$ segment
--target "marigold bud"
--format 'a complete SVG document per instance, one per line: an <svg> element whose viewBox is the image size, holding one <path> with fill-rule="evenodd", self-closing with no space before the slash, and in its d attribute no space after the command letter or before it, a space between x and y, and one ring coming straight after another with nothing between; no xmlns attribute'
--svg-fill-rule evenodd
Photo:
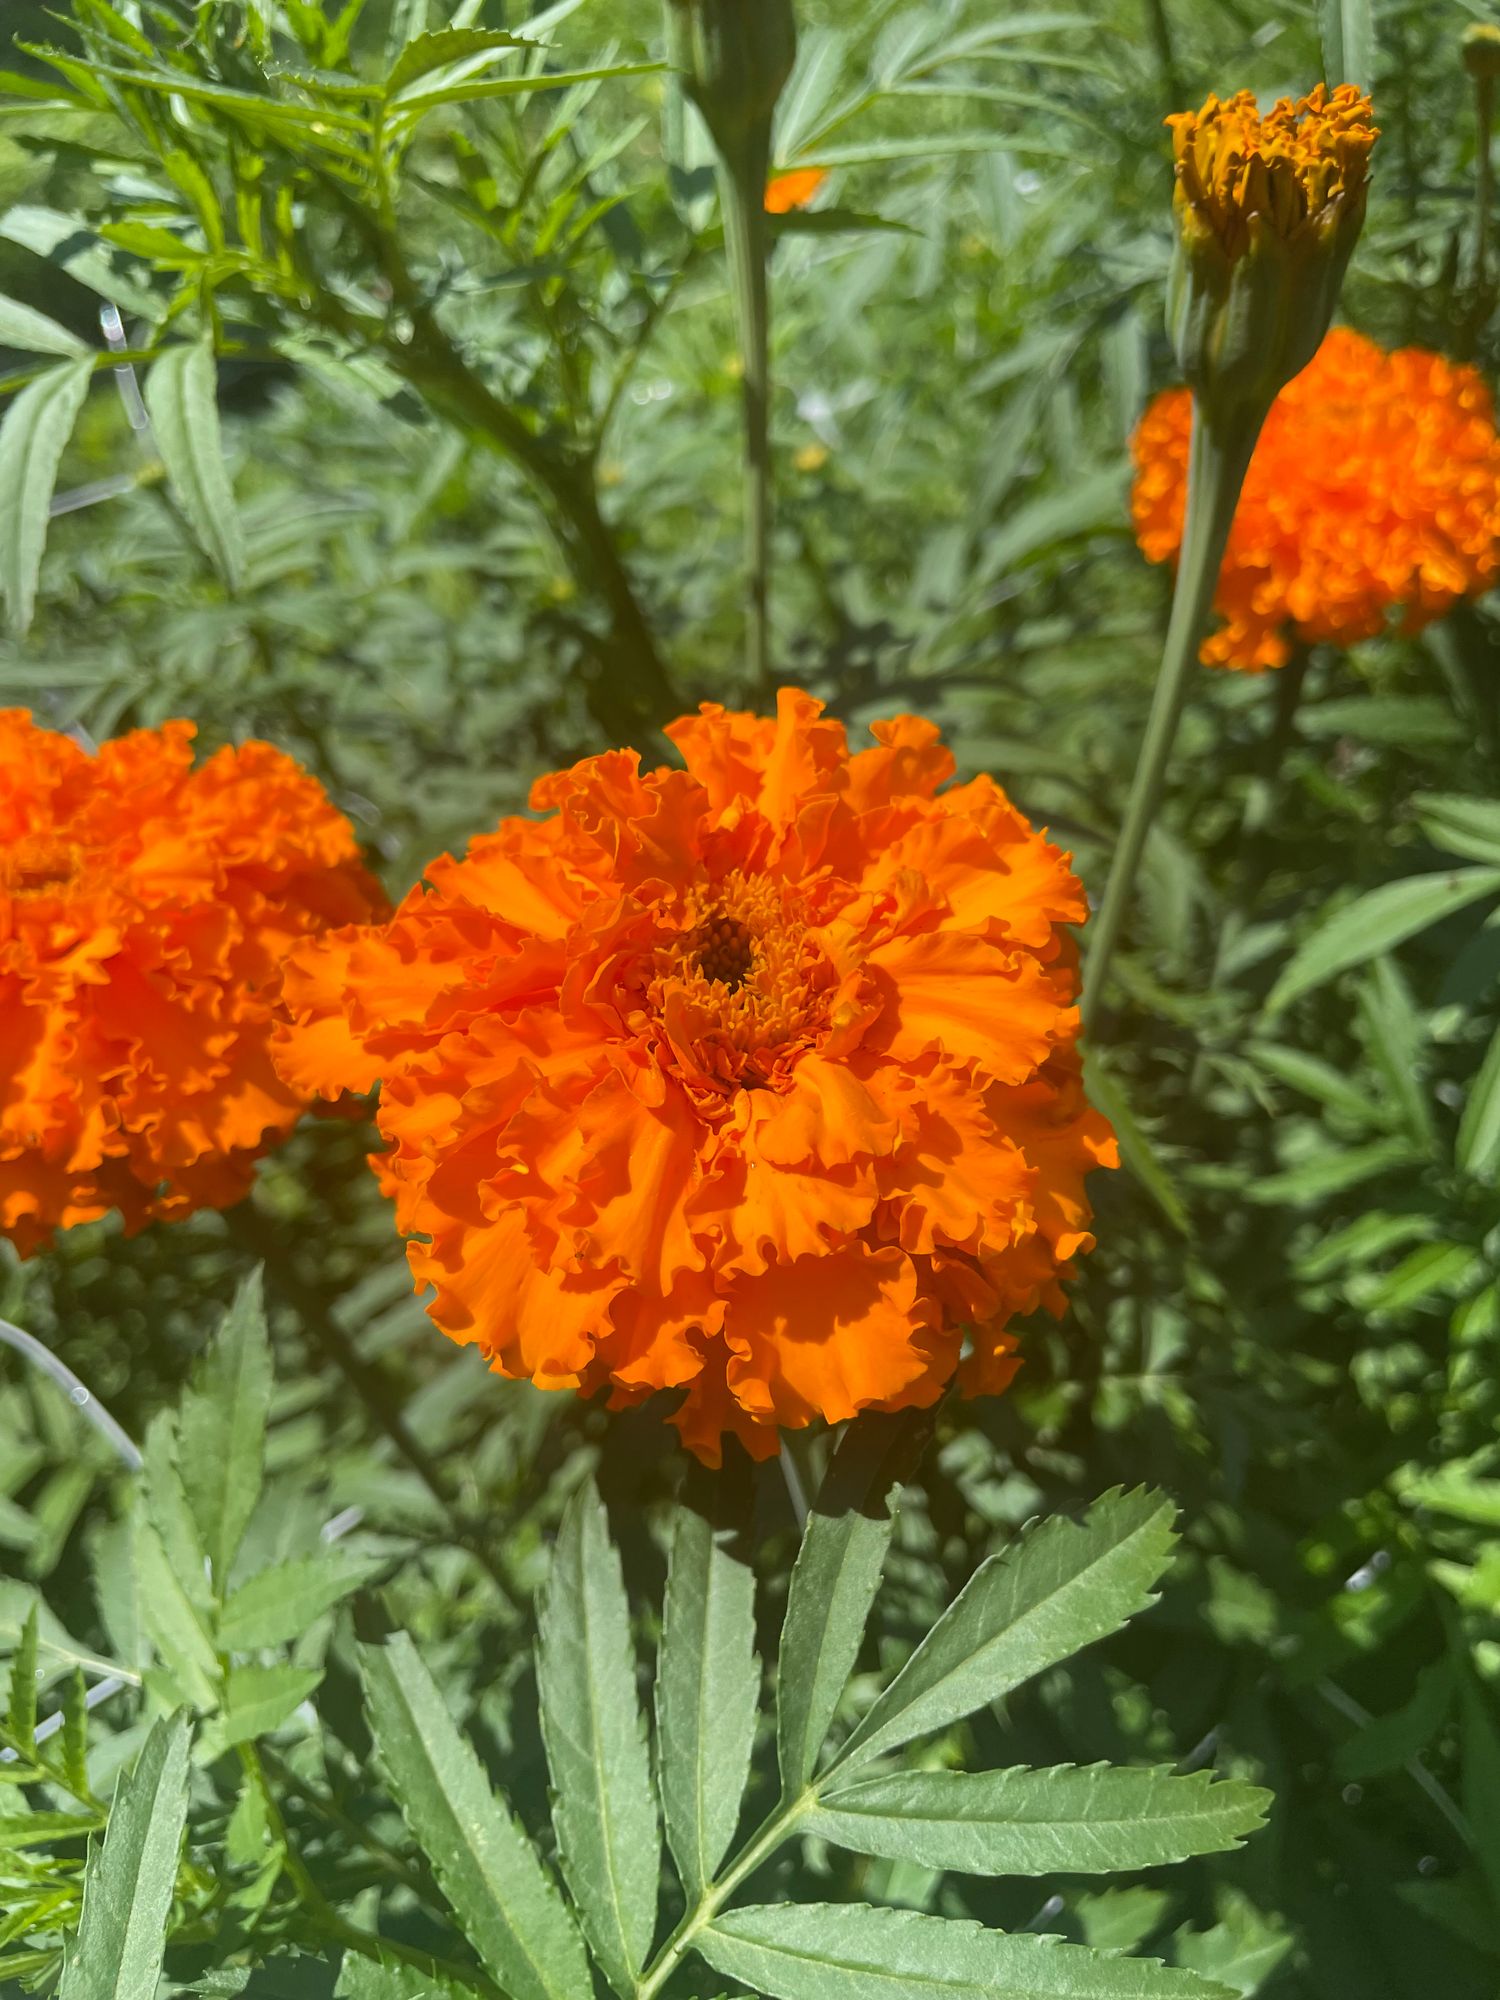
<svg viewBox="0 0 1500 2000"><path fill-rule="evenodd" d="M1183 373L1208 410L1220 417L1247 409L1262 416L1279 390L1311 360L1329 327L1343 276L1365 217L1368 159L1376 137L1369 99L1344 83L1329 94L1323 85L1295 103L1284 98L1262 119L1248 90L1222 102L1211 96L1200 111L1172 115L1178 248L1168 295L1168 326Z"/></svg>
<svg viewBox="0 0 1500 2000"><path fill-rule="evenodd" d="M768 158L772 113L792 70L796 48L796 29L791 0L669 0L668 17L672 58L725 160L738 163Z"/></svg>
<svg viewBox="0 0 1500 2000"><path fill-rule="evenodd" d="M1462 38L1462 51L1464 66L1472 78L1492 80L1500 75L1500 26L1476 23L1466 29Z"/></svg>

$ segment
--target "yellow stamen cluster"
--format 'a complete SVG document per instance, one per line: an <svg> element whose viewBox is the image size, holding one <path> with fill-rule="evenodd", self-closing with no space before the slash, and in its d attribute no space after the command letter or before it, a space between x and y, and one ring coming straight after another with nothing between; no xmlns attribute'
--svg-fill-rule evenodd
<svg viewBox="0 0 1500 2000"><path fill-rule="evenodd" d="M1282 99L1262 118L1251 91L1241 91L1224 101L1211 96L1200 110L1174 114L1166 121L1172 130L1179 214L1188 210L1194 223L1210 230L1231 259L1249 250L1254 221L1288 241L1336 207L1362 199L1376 134L1370 100L1351 84L1340 84L1330 93L1322 83L1299 100Z"/></svg>

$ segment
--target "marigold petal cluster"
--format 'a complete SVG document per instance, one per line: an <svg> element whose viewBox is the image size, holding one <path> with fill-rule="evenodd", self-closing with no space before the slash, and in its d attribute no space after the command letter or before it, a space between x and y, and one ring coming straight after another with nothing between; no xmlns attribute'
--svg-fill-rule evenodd
<svg viewBox="0 0 1500 2000"><path fill-rule="evenodd" d="M131 733L90 754L69 736L37 726L25 710L0 711L0 1230L26 1255L58 1229L120 1210L128 1229L235 1202L248 1190L256 1157L288 1132L308 1103L275 1073L268 1047L282 964L289 950L320 931L378 915L384 901L360 864L352 831L308 773L265 742L220 751L194 770L189 722Z"/></svg>
<svg viewBox="0 0 1500 2000"><path fill-rule="evenodd" d="M1267 229L1285 242L1322 224L1336 206L1362 201L1375 137L1370 101L1352 84L1340 84L1330 93L1322 83L1299 100L1282 99L1262 118L1252 92L1242 90L1223 101L1211 95L1200 110L1169 115L1176 172L1176 205L1187 226L1210 231L1231 259L1247 253L1257 229Z"/></svg>
<svg viewBox="0 0 1500 2000"><path fill-rule="evenodd" d="M375 1161L438 1325L507 1375L634 1400L664 1388L684 1392L676 1421L691 1448L716 1463L726 1430L766 1457L785 1426L934 1402L954 1374L973 1393L1002 1388L1016 1365L1006 1320L1058 1298L1073 1257L1091 1245L1085 1174L1115 1157L1109 1127L1084 1102L1078 1058L1075 953L1064 929L1086 913L1066 857L1033 830L987 776L944 790L955 766L933 725L906 715L873 726L874 746L851 754L843 727L806 694L783 690L774 721L709 705L667 730L687 767L641 771L635 752L615 751L540 780L531 797L540 819L513 818L433 868L386 925L348 928L298 952L289 967L278 1061L296 1091L382 1088L377 1120L389 1150Z"/></svg>
<svg viewBox="0 0 1500 2000"><path fill-rule="evenodd" d="M1500 573L1500 448L1490 391L1476 371L1420 349L1385 350L1349 329L1331 330L1312 363L1280 393L1265 423L1245 481L1216 590L1215 608L1221 622L1201 649L1205 663L1252 671L1283 666L1295 641L1346 644L1378 634L1398 608L1409 633L1443 615L1458 599L1488 590ZM1189 390L1174 388L1157 397L1145 412L1134 441L1133 513L1139 545L1151 561L1175 560L1181 542L1192 409Z"/></svg>

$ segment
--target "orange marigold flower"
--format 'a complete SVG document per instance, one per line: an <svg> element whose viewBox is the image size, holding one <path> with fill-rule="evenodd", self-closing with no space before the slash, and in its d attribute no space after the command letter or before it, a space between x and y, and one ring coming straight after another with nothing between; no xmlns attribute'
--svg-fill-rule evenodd
<svg viewBox="0 0 1500 2000"><path fill-rule="evenodd" d="M1385 350L1349 329L1332 330L1314 359L1279 395L1265 424L1241 494L1214 600L1221 623L1200 654L1206 663L1257 672L1286 664L1294 641L1348 643L1378 634L1398 606L1410 632L1443 615L1458 598L1486 591L1500 574L1500 450L1490 392L1477 372L1420 349ZM1189 390L1174 388L1157 397L1145 412L1134 441L1133 513L1139 546L1151 561L1175 560L1181 542L1191 410Z"/></svg>
<svg viewBox="0 0 1500 2000"><path fill-rule="evenodd" d="M764 205L767 213L779 215L806 208L827 180L827 169L810 167L790 170L772 177L765 190Z"/></svg>
<svg viewBox="0 0 1500 2000"><path fill-rule="evenodd" d="M1083 1101L1077 1047L1075 952L1062 927L1082 921L1086 904L1066 861L986 777L940 792L955 767L934 726L907 715L874 725L875 745L851 756L842 727L805 694L783 690L775 721L707 705L668 730L687 767L641 772L635 752L617 750L540 780L531 796L541 820L513 819L432 868L387 924L334 933L292 957L278 1061L294 1090L382 1087L378 1123L390 1150L376 1162L437 1324L457 1341L478 1343L499 1371L549 1387L611 1387L618 1403L669 1387L686 1391L676 1419L689 1446L713 1463L728 1429L762 1457L776 1451L778 1427L933 1402L956 1370L970 1392L1002 1388L1015 1367L1007 1319L1058 1298L1073 1256L1090 1246L1084 1175L1115 1156L1109 1128Z"/></svg>
<svg viewBox="0 0 1500 2000"><path fill-rule="evenodd" d="M0 1230L27 1255L59 1228L121 1210L127 1229L235 1202L249 1189L254 1159L291 1129L308 1101L277 1077L267 1048L282 962L289 948L323 929L373 917L384 903L360 864L352 831L311 776L265 742L220 751L193 771L190 722L131 733L91 755L70 737L37 727L25 710L0 711Z"/></svg>

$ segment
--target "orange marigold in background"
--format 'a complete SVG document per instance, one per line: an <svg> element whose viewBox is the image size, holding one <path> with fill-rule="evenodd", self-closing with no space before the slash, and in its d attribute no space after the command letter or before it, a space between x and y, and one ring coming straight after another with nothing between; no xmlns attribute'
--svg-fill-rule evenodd
<svg viewBox="0 0 1500 2000"><path fill-rule="evenodd" d="M874 726L875 745L851 756L843 728L805 694L783 691L775 721L707 706L668 729L687 767L641 772L635 752L615 751L540 780L531 797L541 821L514 818L433 868L386 925L340 931L293 956L278 1061L295 1091L365 1090L381 1078L379 1172L394 1200L418 1285L434 1287L433 1317L456 1341L477 1343L501 1372L549 1387L612 1388L619 1402L671 1387L685 1392L676 1420L692 1449L713 1463L728 1429L765 1457L783 1426L933 1402L956 1371L969 1391L1001 1389L1015 1368L1007 1319L1058 1298L1071 1258L1090 1245L1084 1175L1115 1155L1107 1124L1087 1107L1080 1086L1074 953L1063 927L1083 920L1086 903L1063 855L1035 832L988 777L940 792L955 768L933 725L905 716Z"/></svg>
<svg viewBox="0 0 1500 2000"><path fill-rule="evenodd" d="M1354 331L1331 330L1311 363L1279 393L1260 436L1236 512L1214 602L1222 623L1201 649L1204 662L1252 671L1283 666L1295 641L1347 643L1378 634L1398 607L1410 632L1444 614L1458 598L1488 590L1500 572L1500 450L1490 392L1477 372L1417 348L1387 352ZM1133 512L1139 545L1151 561L1175 560L1181 540L1192 404L1186 388L1167 391L1152 402L1136 431Z"/></svg>
<svg viewBox="0 0 1500 2000"><path fill-rule="evenodd" d="M764 205L767 213L780 215L807 208L828 178L827 170L814 167L791 170L772 176L765 190Z"/></svg>
<svg viewBox="0 0 1500 2000"><path fill-rule="evenodd" d="M24 710L0 711L0 1229L26 1255L61 1228L120 1209L128 1229L237 1201L249 1188L255 1157L290 1131L307 1102L275 1074L267 1046L285 953L320 930L377 915L383 898L359 863L353 834L314 779L265 742L219 751L194 772L189 722L134 732L91 755L70 737L37 727Z"/></svg>

